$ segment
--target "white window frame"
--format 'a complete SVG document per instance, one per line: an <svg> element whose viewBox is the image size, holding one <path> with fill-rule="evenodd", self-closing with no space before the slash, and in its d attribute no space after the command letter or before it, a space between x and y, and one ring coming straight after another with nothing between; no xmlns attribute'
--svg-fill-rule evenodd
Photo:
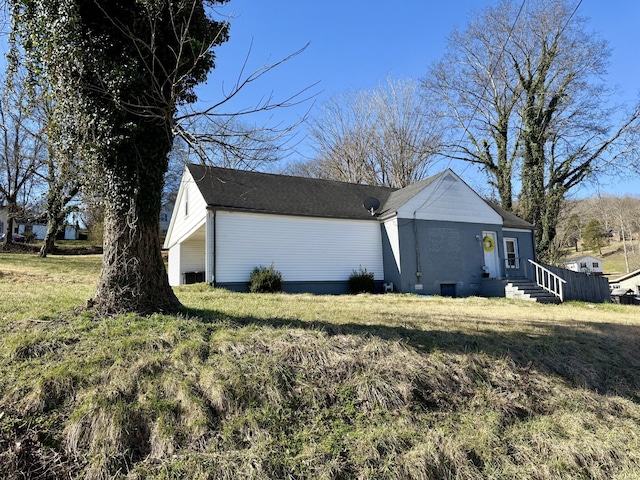
<svg viewBox="0 0 640 480"><path fill-rule="evenodd" d="M503 241L504 245L505 259L505 269L520 269L520 262L518 244L517 238L513 237L504 237ZM510 252L508 246L510 242L513 246L513 250L514 251ZM509 256L511 252L513 254L513 258L511 260Z"/></svg>

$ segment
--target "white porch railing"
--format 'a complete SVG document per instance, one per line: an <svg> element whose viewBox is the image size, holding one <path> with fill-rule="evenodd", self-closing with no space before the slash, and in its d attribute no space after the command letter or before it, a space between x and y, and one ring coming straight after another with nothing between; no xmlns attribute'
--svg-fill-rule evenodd
<svg viewBox="0 0 640 480"><path fill-rule="evenodd" d="M564 301L563 286L566 282L566 281L543 266L529 259L528 260L534 268L535 276L535 280L538 286L539 286L558 297L562 301Z"/></svg>

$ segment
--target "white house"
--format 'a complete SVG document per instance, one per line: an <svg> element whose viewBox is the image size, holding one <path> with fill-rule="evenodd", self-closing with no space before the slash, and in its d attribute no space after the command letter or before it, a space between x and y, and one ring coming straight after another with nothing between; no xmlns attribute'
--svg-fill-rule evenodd
<svg viewBox="0 0 640 480"><path fill-rule="evenodd" d="M562 262L565 268L572 271L585 273L593 275L603 275L603 263L601 259L590 256L577 256L565 259Z"/></svg>
<svg viewBox="0 0 640 480"><path fill-rule="evenodd" d="M448 170L403 189L396 189L316 179L189 165L185 168L164 245L169 251L169 280L171 285L202 282L237 290L246 290L251 272L257 265L273 266L283 274L284 290L291 292L342 293L348 291L348 278L354 270L364 268L373 273L380 290L384 282L396 291L459 296L483 294L484 282L493 279L527 277L527 259L534 259L533 226L485 201L452 171Z"/></svg>
<svg viewBox="0 0 640 480"><path fill-rule="evenodd" d="M614 280L610 280L610 287L615 290L616 289L622 289L625 291L632 290L633 294L640 297L640 269L631 272L626 274Z"/></svg>
<svg viewBox="0 0 640 480"><path fill-rule="evenodd" d="M7 208L1 205L0 206L0 237L1 239L2 235L6 233L7 226L7 222L8 210Z"/></svg>

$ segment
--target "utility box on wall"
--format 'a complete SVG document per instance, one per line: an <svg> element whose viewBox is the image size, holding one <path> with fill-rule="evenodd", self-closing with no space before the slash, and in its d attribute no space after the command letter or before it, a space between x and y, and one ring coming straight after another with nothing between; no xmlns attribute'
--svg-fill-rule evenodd
<svg viewBox="0 0 640 480"><path fill-rule="evenodd" d="M205 272L186 272L182 275L184 275L184 280L183 284L188 284L203 283L205 280Z"/></svg>

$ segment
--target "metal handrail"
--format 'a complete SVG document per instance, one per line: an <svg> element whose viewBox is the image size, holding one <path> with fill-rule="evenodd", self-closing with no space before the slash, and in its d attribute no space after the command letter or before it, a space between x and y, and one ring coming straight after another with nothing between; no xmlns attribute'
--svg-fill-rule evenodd
<svg viewBox="0 0 640 480"><path fill-rule="evenodd" d="M536 284L557 297L562 301L564 301L563 285L568 282L546 268L530 259L527 260L535 267L535 278Z"/></svg>

